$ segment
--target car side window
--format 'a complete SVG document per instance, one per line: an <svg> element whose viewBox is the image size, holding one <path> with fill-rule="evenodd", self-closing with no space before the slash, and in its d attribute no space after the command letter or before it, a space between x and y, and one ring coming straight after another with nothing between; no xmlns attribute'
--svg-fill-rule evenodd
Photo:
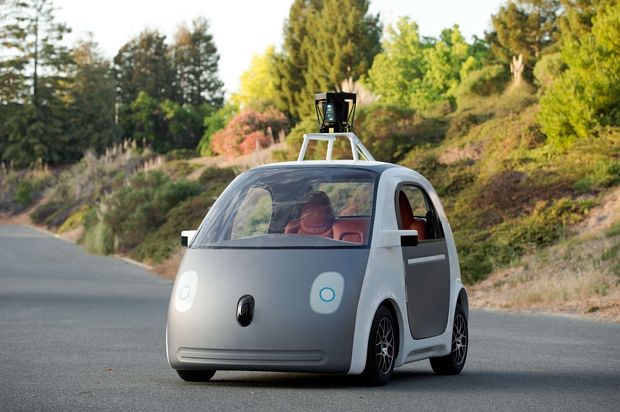
<svg viewBox="0 0 620 412"><path fill-rule="evenodd" d="M419 240L441 239L445 236L436 212L428 196L423 189L418 186L411 184L398 186L396 197L396 210L398 218L399 229L404 230L417 230Z"/></svg>

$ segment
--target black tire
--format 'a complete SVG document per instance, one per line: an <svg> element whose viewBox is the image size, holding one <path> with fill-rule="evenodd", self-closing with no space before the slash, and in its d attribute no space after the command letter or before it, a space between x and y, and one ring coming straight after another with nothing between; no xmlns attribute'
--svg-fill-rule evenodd
<svg viewBox="0 0 620 412"><path fill-rule="evenodd" d="M213 377L216 372L215 370L177 370L179 377L185 381L192 382L207 382Z"/></svg>
<svg viewBox="0 0 620 412"><path fill-rule="evenodd" d="M455 315L453 327L451 353L442 357L430 358L430 363L433 370L437 375L456 375L460 373L464 367L467 355L469 341L468 338L468 327L467 318L461 306L457 304L455 311Z"/></svg>
<svg viewBox="0 0 620 412"><path fill-rule="evenodd" d="M371 326L368 344L367 356L365 369L362 376L365 383L372 386L382 386L389 382L393 374L394 364L398 351L398 341L397 326L394 318L389 310L384 306L380 306L377 311L373 319Z"/></svg>

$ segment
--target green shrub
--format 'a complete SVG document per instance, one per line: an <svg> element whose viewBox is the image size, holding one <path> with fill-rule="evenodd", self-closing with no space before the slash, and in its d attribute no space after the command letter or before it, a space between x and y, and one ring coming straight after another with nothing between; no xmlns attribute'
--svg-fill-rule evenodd
<svg viewBox="0 0 620 412"><path fill-rule="evenodd" d="M304 118L295 125L286 137L285 141L286 141L289 158L296 159L302 145L303 139L303 135L309 133L314 133L318 132L317 122L315 118ZM324 158L324 152L317 150L317 145L309 145L309 146L306 152L306 159Z"/></svg>
<svg viewBox="0 0 620 412"><path fill-rule="evenodd" d="M175 160L164 163L162 168L172 179L176 179L187 178L191 173L200 168L200 165L191 163L181 160Z"/></svg>
<svg viewBox="0 0 620 412"><path fill-rule="evenodd" d="M61 201L49 201L38 206L30 215L31 218L35 224L43 225L49 220L53 220L53 216L54 216L61 210L66 210L67 206L65 202Z"/></svg>
<svg viewBox="0 0 620 412"><path fill-rule="evenodd" d="M551 53L543 56L534 66L533 73L536 83L541 90L547 89L555 80L559 78L566 67L563 61L560 53Z"/></svg>
<svg viewBox="0 0 620 412"><path fill-rule="evenodd" d="M155 263L159 263L168 258L172 252L179 247L179 235L182 230L196 229L217 197L227 186L235 176L234 170L230 169L209 168L204 171L199 180L204 191L199 195L188 198L171 209L165 216L165 221L154 231L148 234L136 249L133 255L137 259L149 261Z"/></svg>
<svg viewBox="0 0 620 412"><path fill-rule="evenodd" d="M112 228L102 220L95 208L92 208L87 214L84 220L85 227L85 231L81 240L85 248L91 253L106 255L110 254L114 252L114 236Z"/></svg>
<svg viewBox="0 0 620 412"><path fill-rule="evenodd" d="M35 194L33 193L36 189L32 181L28 179L24 179L16 185L15 194L15 200L17 204L23 207L27 207L33 202Z"/></svg>
<svg viewBox="0 0 620 412"><path fill-rule="evenodd" d="M201 185L203 191L210 196L218 196L236 176L237 174L233 168L208 168L203 171L197 182Z"/></svg>
<svg viewBox="0 0 620 412"><path fill-rule="evenodd" d="M611 237L615 236L620 235L620 221L617 221L611 225L607 230L605 233L606 238L607 237Z"/></svg>
<svg viewBox="0 0 620 412"><path fill-rule="evenodd" d="M73 230L84 224L86 217L90 212L92 208L90 205L83 205L74 211L73 211L70 216L66 219L58 229L58 233L63 233L68 231Z"/></svg>
<svg viewBox="0 0 620 412"><path fill-rule="evenodd" d="M105 201L105 211L102 221L112 230L115 240L116 251L127 252L134 248L150 233L156 230L165 220L166 213L179 203L188 198L197 195L200 191L200 185L194 182L184 181L173 182L167 175L160 171L138 173L131 179L128 185L112 193L111 197Z"/></svg>
<svg viewBox="0 0 620 412"><path fill-rule="evenodd" d="M182 230L189 230L197 228L214 201L213 197L203 193L203 194L187 199L172 209L166 216L166 221L153 232L149 233L136 249L132 256L140 260L147 260L153 263L160 263L169 257L173 251L177 249L179 245L179 237Z"/></svg>
<svg viewBox="0 0 620 412"><path fill-rule="evenodd" d="M574 184L574 189L578 192L582 193L611 187L620 183L620 162L616 159L612 158L610 159L599 160L591 171L588 171L586 175Z"/></svg>
<svg viewBox="0 0 620 412"><path fill-rule="evenodd" d="M507 264L526 253L530 253L541 247L550 245L565 235L568 227L582 221L587 211L592 208L594 204L588 201L576 201L569 198L562 198L550 204L544 201L538 203L531 214L522 218L512 219L497 226L491 237L496 249L492 260L496 266Z"/></svg>
<svg viewBox="0 0 620 412"><path fill-rule="evenodd" d="M542 97L538 119L549 143L555 148L566 149L572 146L576 140L586 138L597 132L597 126L620 126L620 50L617 39L620 38L620 4L612 7L601 8L593 20L592 31L583 35L576 41L568 41L562 49L562 58L568 68L548 89Z"/></svg>
<svg viewBox="0 0 620 412"><path fill-rule="evenodd" d="M360 130L360 137L363 143L377 160L389 162L396 162L402 159L411 148L416 140L414 128L416 122L415 113L411 108L381 104L374 104L361 108L356 115L355 124L355 130Z"/></svg>
<svg viewBox="0 0 620 412"><path fill-rule="evenodd" d="M174 149L166 154L166 159L169 160L184 160L199 157L199 153L197 150L193 149Z"/></svg>
<svg viewBox="0 0 620 412"><path fill-rule="evenodd" d="M476 96L489 96L495 94L500 94L504 89L509 78L509 73L507 73L506 67L502 65L491 65L472 71L464 78L456 89L454 93L456 97L458 107L466 106L470 98Z"/></svg>

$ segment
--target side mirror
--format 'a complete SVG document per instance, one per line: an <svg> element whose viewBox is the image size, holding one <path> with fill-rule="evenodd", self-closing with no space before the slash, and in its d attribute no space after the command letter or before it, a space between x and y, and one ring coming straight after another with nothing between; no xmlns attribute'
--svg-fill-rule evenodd
<svg viewBox="0 0 620 412"><path fill-rule="evenodd" d="M186 230L181 232L181 246L185 247L189 246L192 242L197 232L197 230Z"/></svg>
<svg viewBox="0 0 620 412"><path fill-rule="evenodd" d="M417 246L418 242L418 234L417 230L384 230L379 233L378 244L379 247L398 247Z"/></svg>

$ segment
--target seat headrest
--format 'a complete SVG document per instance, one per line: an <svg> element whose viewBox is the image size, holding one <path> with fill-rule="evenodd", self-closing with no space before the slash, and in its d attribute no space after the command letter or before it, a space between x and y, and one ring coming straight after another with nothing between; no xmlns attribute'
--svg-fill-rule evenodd
<svg viewBox="0 0 620 412"><path fill-rule="evenodd" d="M412 225L414 220L412 208L406 195L403 191L399 191L399 208L401 217L402 227L403 230L409 230Z"/></svg>
<svg viewBox="0 0 620 412"><path fill-rule="evenodd" d="M334 212L329 196L325 192L319 191L313 191L308 194L308 199L303 206L301 215L300 224L302 230L307 233L318 234L330 230L335 219Z"/></svg>

